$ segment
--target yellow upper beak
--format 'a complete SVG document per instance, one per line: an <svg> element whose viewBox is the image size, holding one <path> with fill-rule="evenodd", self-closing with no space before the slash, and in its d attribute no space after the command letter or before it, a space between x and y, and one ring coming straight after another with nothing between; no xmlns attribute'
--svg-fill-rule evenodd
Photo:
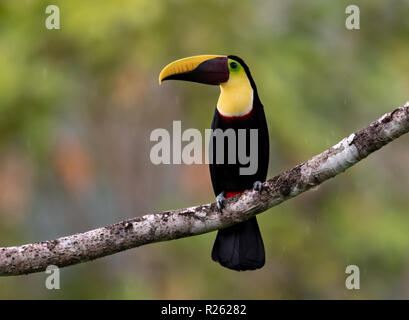
<svg viewBox="0 0 409 320"><path fill-rule="evenodd" d="M159 84L161 84L163 80L167 77L172 75L184 73L192 71L198 67L201 63L207 60L219 57L226 57L222 55L198 55L177 60L171 63L164 67L160 73L159 78Z"/></svg>

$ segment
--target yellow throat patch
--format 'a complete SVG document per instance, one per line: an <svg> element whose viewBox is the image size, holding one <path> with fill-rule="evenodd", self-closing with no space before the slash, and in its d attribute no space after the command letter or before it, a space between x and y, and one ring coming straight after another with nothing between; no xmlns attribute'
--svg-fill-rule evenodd
<svg viewBox="0 0 409 320"><path fill-rule="evenodd" d="M230 73L228 81L220 85L221 92L217 104L217 109L220 114L227 117L234 117L246 115L252 110L253 104L253 90L247 76L245 71L241 65L233 60L229 59L229 65ZM233 68L232 69L232 65L237 67Z"/></svg>

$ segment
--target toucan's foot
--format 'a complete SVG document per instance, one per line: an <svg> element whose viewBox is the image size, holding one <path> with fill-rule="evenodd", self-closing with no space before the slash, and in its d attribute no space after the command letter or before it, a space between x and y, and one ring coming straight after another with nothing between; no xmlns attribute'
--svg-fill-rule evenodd
<svg viewBox="0 0 409 320"><path fill-rule="evenodd" d="M220 210L224 208L224 201L226 200L225 196L225 192L221 192L216 198L216 201L218 209Z"/></svg>
<svg viewBox="0 0 409 320"><path fill-rule="evenodd" d="M263 188L263 186L262 182L258 181L255 181L253 185L253 190L260 192Z"/></svg>

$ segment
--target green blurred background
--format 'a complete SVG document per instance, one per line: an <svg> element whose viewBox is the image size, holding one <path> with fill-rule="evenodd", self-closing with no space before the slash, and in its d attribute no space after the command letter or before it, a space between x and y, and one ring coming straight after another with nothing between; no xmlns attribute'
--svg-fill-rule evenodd
<svg viewBox="0 0 409 320"><path fill-rule="evenodd" d="M409 99L409 1L355 0L361 11L361 30L350 31L345 28L345 9L351 1L223 1L217 0L199 1L104 0L94 1L64 0L48 1L28 0L24 1L2 0L0 7L0 246L9 246L50 239L87 230L158 210L173 209L214 201L207 165L152 165L149 158L151 130L158 128L172 128L172 120L182 120L182 129L210 127L219 88L180 82L157 84L158 73L164 65L178 58L199 54L234 54L243 58L251 68L266 112L271 138L270 177L311 157ZM91 262L61 269L61 290L47 290L44 285L47 274L41 273L25 276L0 278L0 298L44 298L207 299L346 298L409 298L409 136L404 136L324 185L258 216L266 248L266 266L259 271L239 273L225 269L211 261L210 255L215 233L144 246ZM361 273L361 290L350 291L345 288L345 267L351 264L359 265ZM61 15L61 30L47 30L45 8L50 4L59 5Z"/></svg>

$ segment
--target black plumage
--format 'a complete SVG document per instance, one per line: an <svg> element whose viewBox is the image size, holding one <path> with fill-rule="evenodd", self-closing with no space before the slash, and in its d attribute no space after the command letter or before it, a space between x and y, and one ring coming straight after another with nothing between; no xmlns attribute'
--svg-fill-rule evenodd
<svg viewBox="0 0 409 320"><path fill-rule="evenodd" d="M244 69L252 87L253 91L253 107L248 115L236 117L225 117L221 115L216 108L212 124L212 129L222 129L223 131L227 129L233 129L238 137L237 133L239 129L246 129L246 139L247 155L249 155L250 134L249 133L250 129L258 129L258 161L257 172L252 175L240 175L240 167L242 167L236 154L236 164L227 164L227 157L228 147L226 142L224 145L225 160L223 164L216 164L216 149L214 136L212 136L213 142L212 162L210 165L210 174L214 192L216 196L223 192L228 196L236 192L241 192L247 189L251 189L256 181L265 181L267 174L269 159L269 138L267 125L263 106L259 98L256 86L248 68L242 59L235 56L229 56L227 57L240 63ZM212 259L227 268L240 271L257 269L262 267L265 262L265 257L264 246L256 218L256 216L246 221L224 229L219 230L212 251ZM236 145L236 153L238 150L238 145Z"/></svg>

